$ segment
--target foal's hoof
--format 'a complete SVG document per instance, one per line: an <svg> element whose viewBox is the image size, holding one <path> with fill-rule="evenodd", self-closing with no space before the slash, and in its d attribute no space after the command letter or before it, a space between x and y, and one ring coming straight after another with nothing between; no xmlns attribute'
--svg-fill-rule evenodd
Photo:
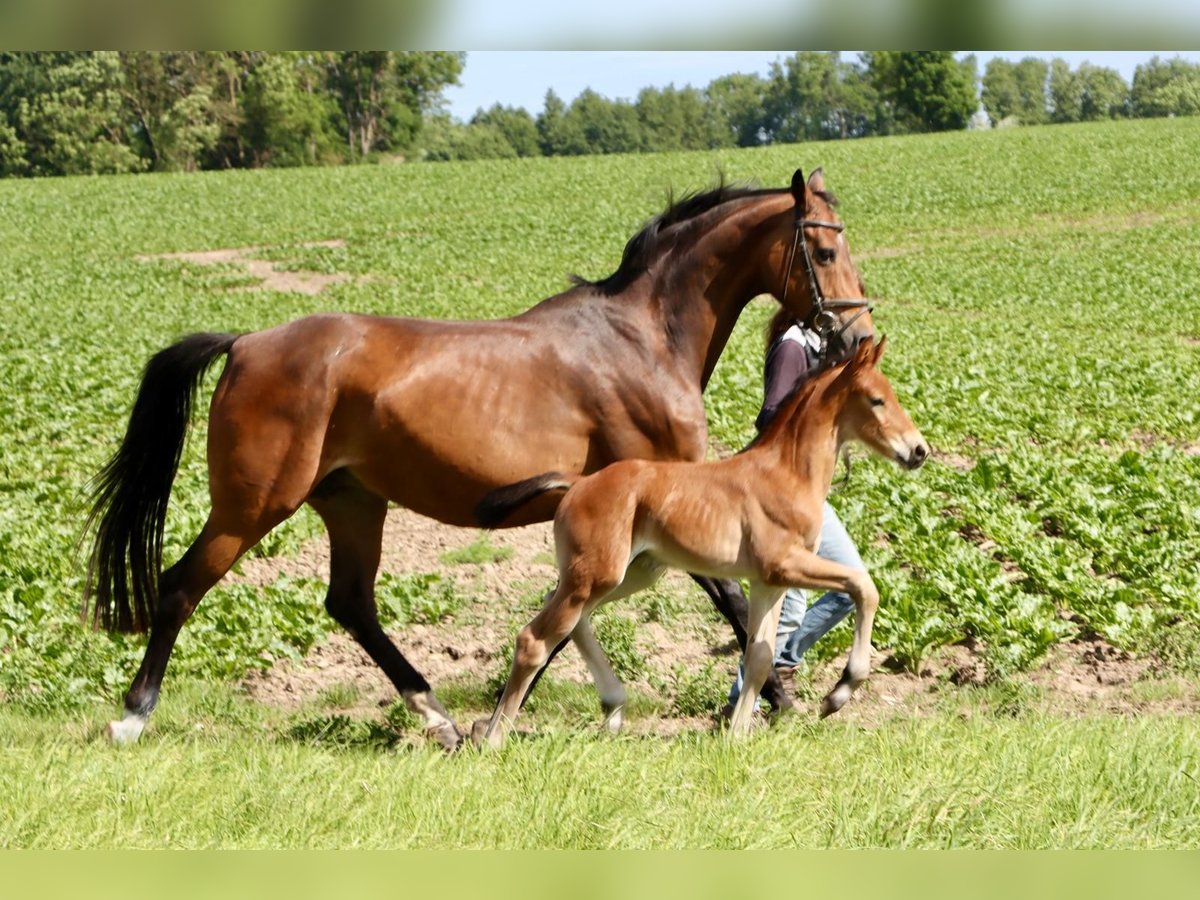
<svg viewBox="0 0 1200 900"><path fill-rule="evenodd" d="M471 734L472 740L475 746L482 749L499 749L503 742L503 735L499 727L490 737L487 733L491 723L490 718L476 720L473 724Z"/></svg>
<svg viewBox="0 0 1200 900"><path fill-rule="evenodd" d="M438 742L445 751L454 752L459 748L463 740L463 735L451 721L447 721L426 729L426 734Z"/></svg>
<svg viewBox="0 0 1200 900"><path fill-rule="evenodd" d="M820 718L825 718L841 709L850 698L854 690L846 684L838 684L823 700L820 707Z"/></svg>

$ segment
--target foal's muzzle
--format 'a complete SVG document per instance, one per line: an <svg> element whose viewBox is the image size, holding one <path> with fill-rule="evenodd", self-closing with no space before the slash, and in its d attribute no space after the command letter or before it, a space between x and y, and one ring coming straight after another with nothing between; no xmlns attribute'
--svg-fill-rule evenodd
<svg viewBox="0 0 1200 900"><path fill-rule="evenodd" d="M905 449L906 451L896 453L896 460L904 469L913 470L920 468L930 455L929 447L923 440L919 440Z"/></svg>

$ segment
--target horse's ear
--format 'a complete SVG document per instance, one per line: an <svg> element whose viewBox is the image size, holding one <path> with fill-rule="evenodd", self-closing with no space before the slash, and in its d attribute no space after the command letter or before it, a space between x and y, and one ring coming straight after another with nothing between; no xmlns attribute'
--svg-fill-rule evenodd
<svg viewBox="0 0 1200 900"><path fill-rule="evenodd" d="M795 200L797 207L802 210L806 208L806 194L807 188L804 176L801 169L797 169L793 176L791 186L791 192Z"/></svg>
<svg viewBox="0 0 1200 900"><path fill-rule="evenodd" d="M885 334L874 347L873 365L877 366L884 353L887 342L887 337Z"/></svg>
<svg viewBox="0 0 1200 900"><path fill-rule="evenodd" d="M823 175L823 171L821 167L817 167L810 175L807 182L808 189L814 193L826 191Z"/></svg>

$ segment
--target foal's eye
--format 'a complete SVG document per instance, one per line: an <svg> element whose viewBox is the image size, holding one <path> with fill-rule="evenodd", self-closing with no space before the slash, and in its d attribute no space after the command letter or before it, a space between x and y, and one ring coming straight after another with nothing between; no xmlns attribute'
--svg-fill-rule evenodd
<svg viewBox="0 0 1200 900"><path fill-rule="evenodd" d="M870 405L873 407L878 407L883 406L885 402L883 398L879 397L874 397L870 399Z"/></svg>
<svg viewBox="0 0 1200 900"><path fill-rule="evenodd" d="M832 248L825 248L823 247L816 250L816 259L818 263L826 265L831 264L836 258L836 250Z"/></svg>

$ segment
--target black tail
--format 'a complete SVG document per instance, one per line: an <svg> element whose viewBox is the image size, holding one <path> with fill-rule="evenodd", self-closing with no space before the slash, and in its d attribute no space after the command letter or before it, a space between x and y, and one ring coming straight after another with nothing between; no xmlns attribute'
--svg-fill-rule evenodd
<svg viewBox="0 0 1200 900"><path fill-rule="evenodd" d="M237 336L228 334L196 333L159 352L147 363L126 433L119 449L92 482L92 507L84 528L86 534L96 522L95 542L89 560L84 602L93 606L92 623L111 631L144 632L150 625L157 606L163 537L168 500L179 464L197 387L213 360L229 351Z"/></svg>
<svg viewBox="0 0 1200 900"><path fill-rule="evenodd" d="M484 528L495 528L514 511L542 494L552 490L567 490L577 481L579 476L565 476L556 472L550 472L493 490L484 496L474 508L474 514L477 522Z"/></svg>

